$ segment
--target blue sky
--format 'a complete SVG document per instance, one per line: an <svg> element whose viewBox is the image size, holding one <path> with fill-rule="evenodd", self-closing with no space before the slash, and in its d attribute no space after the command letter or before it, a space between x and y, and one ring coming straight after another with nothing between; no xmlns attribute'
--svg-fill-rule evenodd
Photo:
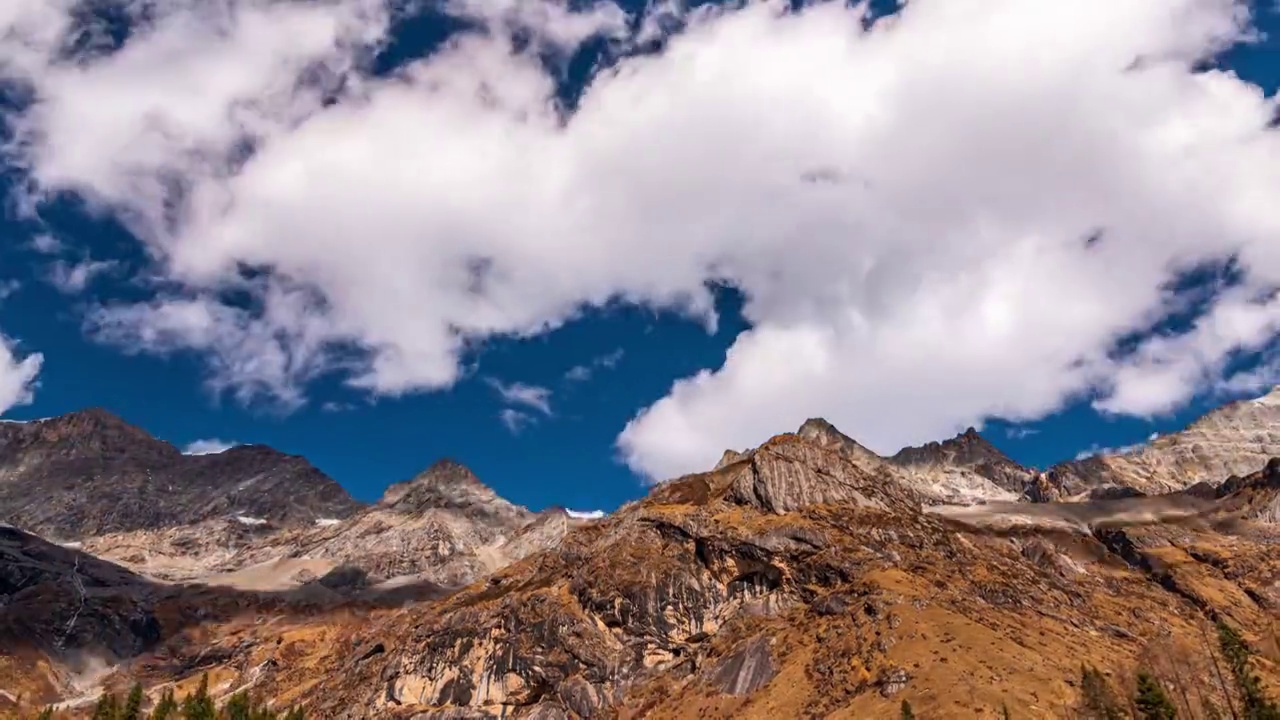
<svg viewBox="0 0 1280 720"><path fill-rule="evenodd" d="M706 257L728 257L721 269L700 254L698 261L706 276L670 290L664 287L663 253L679 254L657 237L618 249L622 266L654 262L655 274L638 280L600 259L601 276L621 275L615 285L566 293L564 302L524 318L515 299L514 321L481 319L465 340L454 379L436 383L433 354L408 370L397 368L377 377L373 388L351 384L366 368L359 359L387 347L419 348L420 335L406 336L400 324L382 333L385 315L434 313L433 303L449 304L446 295L390 295L391 304L378 306L376 315L343 315L344 288L328 283L331 274L304 275L320 264L301 260L307 249L279 258L258 250L235 257L271 277L286 266L321 297L319 317L341 328L333 347L310 371L281 380L269 390L237 397L234 374L252 374L252 364L218 374L217 361L245 361L243 351L257 335L217 335L219 345L184 339L159 341L132 325L126 333L102 333L101 309L193 298L207 299L255 318L269 303L241 268L234 283L209 284L195 251L185 257L195 269L184 275L157 260L174 247L212 247L217 234L197 237L194 222L175 221L176 229L140 223L137 218L164 206L101 201L115 191L90 167L81 178L75 162L19 153L5 168L3 192L10 202L1 226L3 279L13 283L0 305L0 327L20 356L38 352L44 358L30 403L13 406L3 415L19 420L101 405L180 447L203 438L265 444L305 456L363 500L374 500L387 484L407 478L441 457L462 461L503 496L536 509L551 505L609 510L646 492L643 468L686 467L713 446L762 441L768 433L793 430L799 417L825 415L884 451L899 438L915 442L948 435L985 419L985 435L1020 463L1043 467L1090 449L1125 446L1180 427L1223 400L1257 393L1260 382L1225 382L1257 370L1267 379L1276 345L1272 335L1227 341L1207 370L1197 367L1190 389L1151 382L1152 370L1204 356L1203 344L1176 356L1153 338L1193 338L1197 325L1237 289L1252 292L1251 303L1273 283L1261 261L1241 260L1239 275L1189 270L1198 263L1162 263L1164 280L1151 290L1160 303L1134 301L1135 312L1101 335L1111 339L1104 355L1117 365L1105 381L1080 380L1068 365L1054 378L1025 378L1002 371L993 379L974 377L969 363L938 354L935 375L900 375L865 364L873 361L850 349L837 350L820 371L839 381L801 385L781 368L778 373L727 369L726 354L741 340L740 356L748 356L750 328L792 328L797 324L821 325L829 315L811 309L830 294L801 297L793 284L758 280L756 264L767 278L792 272L781 256L732 256L708 251ZM528 47L546 73L563 116L571 117L580 100L597 113L593 83L615 82L608 68L640 68L644 57L676 58L683 27L715 28L688 14L665 18L662 32L645 34L644 20L661 14L641 6L626 6L629 44L575 36L564 16L547 22L515 23L514 54ZM307 110L317 117L331 104L345 105L353 77L393 77L465 33L509 22L509 18L423 11L396 16L358 72L324 58L343 83L328 87L335 97ZM1218 62L1270 96L1280 82L1280 58L1275 41L1268 39L1222 54ZM30 127L30 96L70 91L44 66L26 81L11 83L6 108L17 134ZM465 204L466 162L456 169L446 144L420 155L452 172L433 192L446 194L446 209ZM696 420L713 426L688 453L666 458L654 446ZM788 210L785 196L763 222L775 233L808 232L808 209ZM938 396L939 389L973 384L975 394L998 380L1008 394L990 402ZM893 272L840 286L839 295L858 295L877 282L920 283L915 275ZM639 413L661 403L664 409L650 416L666 424L634 433L630 446L619 437ZM191 202L201 182L214 182L182 165L177 176L179 202ZM699 159L676 153L656 165L675 176L697 176ZM673 383L709 371L706 394L672 392ZM899 407L890 431L880 435L876 402ZM704 224L714 234L723 215L690 215L682 208L670 215ZM973 312L1017 313L1026 302L1014 298L1003 308L975 302ZM385 195L404 190L394 167L370 176L388 183ZM107 58L133 42L120 33L95 52ZM501 101L520 102L525 88L494 83ZM1272 9L1260 9L1255 19L1260 30L1280 29ZM252 141L264 148L292 139L292 128ZM871 388L842 384L846 375L878 373ZM897 295L896 288L862 307L870 318ZM779 80L797 88L821 82L811 74L797 73ZM44 187L33 212L22 207L33 181ZM688 102L688 88L672 89L672 113ZM708 199L688 198L694 209L719 202L722 195L708 191ZM491 266L518 275L519 261L506 266L495 250ZM461 220L448 230L466 243L470 226ZM535 295L554 269L525 282ZM806 334L781 346L804 355ZM920 420L913 422L915 408L948 407ZM876 248L878 267L887 267L895 252ZM349 317L366 320L377 332L344 325ZM487 56L479 50L456 61L479 65ZM57 120L49 115L43 138L56 138ZM70 270L96 268L80 286ZM681 192L688 196L720 181L713 178ZM638 96L662 109L661 91ZM796 271L801 286L826 279ZM362 231L349 229L351 243L371 242ZM274 326L273 339L297 330L297 326ZM522 152L537 158L537 138L530 139ZM613 225L592 230L607 244ZM386 280L418 285L412 273ZM595 204L618 201L616 194L589 198ZM1209 267L1225 262L1223 253L1209 253ZM369 216L367 232L379 235L378 218ZM762 390L776 379L782 399ZM1063 293L1052 304L1069 305L1077 300ZM1153 385L1174 400L1151 399ZM638 198L649 184L626 185ZM1198 305L1184 302L1199 293L1210 299ZM747 378L753 387L743 392L735 377ZM859 254L840 252L839 257L857 264ZM829 178L844 172L823 170L812 177ZM293 338L289 357L304 357ZM520 384L541 390L518 397ZM708 66L689 59L685 71ZM88 127L96 121L91 113L79 116ZM520 412L514 428L502 418ZM320 144L311 151L325 153L335 146ZM1187 8L1215 3L1184 0ZM1090 355L1084 342L1071 353ZM670 276L682 273L673 256ZM152 186L129 186L123 196ZM1009 66L1001 72L1015 75L1025 70ZM362 126L354 123L343 132L360 133ZM1138 362L1148 354L1160 358L1152 363ZM649 207L646 222L660 223ZM759 206L759 196L740 205ZM714 410L704 405L726 397ZM423 244L436 237L424 229ZM861 75L852 66L848 82ZM444 281L423 277L421 285ZM298 394L282 402L280 392ZM1103 232L1100 246L1112 243Z"/></svg>

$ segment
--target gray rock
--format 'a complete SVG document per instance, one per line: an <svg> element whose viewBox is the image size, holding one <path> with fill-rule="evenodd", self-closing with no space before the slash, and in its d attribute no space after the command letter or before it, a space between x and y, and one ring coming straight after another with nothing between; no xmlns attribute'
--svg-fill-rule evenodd
<svg viewBox="0 0 1280 720"><path fill-rule="evenodd" d="M768 639L760 635L741 645L718 663L714 668L711 679L713 684L723 693L738 696L747 696L764 687L776 676L777 671Z"/></svg>

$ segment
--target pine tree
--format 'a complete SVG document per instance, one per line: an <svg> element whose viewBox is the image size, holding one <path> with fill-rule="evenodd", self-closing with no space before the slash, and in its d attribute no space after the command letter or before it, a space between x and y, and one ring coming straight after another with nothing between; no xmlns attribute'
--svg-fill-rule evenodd
<svg viewBox="0 0 1280 720"><path fill-rule="evenodd" d="M1149 673L1145 671L1139 671L1137 675L1135 705L1138 717L1142 720L1174 720L1177 715L1175 707L1157 680Z"/></svg>
<svg viewBox="0 0 1280 720"><path fill-rule="evenodd" d="M200 685L195 693L186 697L183 702L182 709L183 720L217 720L216 708L208 690L208 674L202 676Z"/></svg>
<svg viewBox="0 0 1280 720"><path fill-rule="evenodd" d="M120 720L120 708L118 700L113 693L108 692L104 692L100 697L93 713L92 720Z"/></svg>
<svg viewBox="0 0 1280 720"><path fill-rule="evenodd" d="M1010 714L1006 704L1002 703L1001 710L1001 720L1011 720Z"/></svg>
<svg viewBox="0 0 1280 720"><path fill-rule="evenodd" d="M252 716L255 709L252 705L247 694L243 692L238 692L231 697L226 704L223 711L223 716L228 720L254 720Z"/></svg>
<svg viewBox="0 0 1280 720"><path fill-rule="evenodd" d="M1218 619L1217 626L1221 651L1238 691L1242 707L1243 718L1247 720L1280 720L1280 708L1267 698L1262 688L1260 679L1252 672L1249 662L1252 652L1239 633L1224 621Z"/></svg>
<svg viewBox="0 0 1280 720"><path fill-rule="evenodd" d="M53 716L53 711L52 707L47 707L38 715L38 720L52 720Z"/></svg>
<svg viewBox="0 0 1280 720"><path fill-rule="evenodd" d="M126 701L121 716L122 720L142 720L143 715L142 711L142 707L144 699L143 689L140 683L135 683L131 689Z"/></svg>
<svg viewBox="0 0 1280 720"><path fill-rule="evenodd" d="M1106 679L1098 669L1082 664L1081 673L1081 698L1078 717L1084 720L1123 720L1124 713L1115 695L1112 691Z"/></svg>
<svg viewBox="0 0 1280 720"><path fill-rule="evenodd" d="M178 710L178 704L174 696L172 688L165 690L152 712L150 716L150 720L169 720L175 716Z"/></svg>
<svg viewBox="0 0 1280 720"><path fill-rule="evenodd" d="M911 706L908 700L903 699L900 708L900 714L901 720L915 720L915 716Z"/></svg>

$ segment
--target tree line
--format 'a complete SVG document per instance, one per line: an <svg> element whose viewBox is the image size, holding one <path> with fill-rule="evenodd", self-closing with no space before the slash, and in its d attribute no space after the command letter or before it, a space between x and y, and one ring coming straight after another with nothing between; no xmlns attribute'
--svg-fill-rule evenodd
<svg viewBox="0 0 1280 720"><path fill-rule="evenodd" d="M123 700L110 692L103 692L93 709L92 720L306 720L301 708L290 708L282 712L268 707L264 702L254 699L246 692L236 692L219 708L210 694L206 673L195 691L178 701L172 689L166 689L150 709L145 711L146 697L141 684L135 683ZM60 715L52 708L47 708L38 716L38 720L53 720Z"/></svg>
<svg viewBox="0 0 1280 720"><path fill-rule="evenodd" d="M1126 697L1117 692L1098 668L1086 665L1081 668L1081 697L1073 718L1083 720L1280 720L1280 707L1268 695L1252 666L1253 651L1236 628L1219 618L1214 624L1216 643L1211 643L1206 630L1204 648L1206 656L1197 668L1166 648L1161 654L1165 672L1157 673L1150 664L1138 667L1132 675L1132 687Z"/></svg>

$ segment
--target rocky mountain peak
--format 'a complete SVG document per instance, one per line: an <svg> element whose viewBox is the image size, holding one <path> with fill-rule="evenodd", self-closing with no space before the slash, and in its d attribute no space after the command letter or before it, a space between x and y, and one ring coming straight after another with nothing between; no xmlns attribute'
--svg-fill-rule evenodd
<svg viewBox="0 0 1280 720"><path fill-rule="evenodd" d="M967 470L990 481L1003 490L1016 494L1021 494L1027 481L1031 478L1031 472L1011 459L990 442L973 427L969 428L948 440L930 442L920 446L905 448L889 458L890 462L900 467L916 469L946 468Z"/></svg>
<svg viewBox="0 0 1280 720"><path fill-rule="evenodd" d="M518 508L500 497L486 485L467 467L451 459L442 459L411 479L389 486L378 503L379 507L403 513L419 513L431 510L451 510L482 515L499 514L503 515L529 513L522 508Z"/></svg>
<svg viewBox="0 0 1280 720"><path fill-rule="evenodd" d="M345 518L361 507L337 483L303 459L263 446L246 446L211 455L189 456L103 408L93 408L39 421L0 424L0 521L56 538L69 539L102 533L182 526L217 517L238 514L288 525L309 525L319 518Z"/></svg>
<svg viewBox="0 0 1280 720"><path fill-rule="evenodd" d="M155 438L141 428L131 424L108 410L95 407L55 417L27 422L11 422L0 425L0 462L20 453L32 460L45 460L59 458L87 457L106 461L132 458L154 460L171 459L182 454L174 446Z"/></svg>
<svg viewBox="0 0 1280 720"><path fill-rule="evenodd" d="M840 451L864 469L876 468L884 461L881 457L843 433L824 418L810 418L801 425L796 434L802 438L829 449Z"/></svg>
<svg viewBox="0 0 1280 720"><path fill-rule="evenodd" d="M920 446L904 448L889 459L897 464L910 465L950 463L965 466L971 466L983 463L1017 464L991 443L972 426L946 441L933 441Z"/></svg>

